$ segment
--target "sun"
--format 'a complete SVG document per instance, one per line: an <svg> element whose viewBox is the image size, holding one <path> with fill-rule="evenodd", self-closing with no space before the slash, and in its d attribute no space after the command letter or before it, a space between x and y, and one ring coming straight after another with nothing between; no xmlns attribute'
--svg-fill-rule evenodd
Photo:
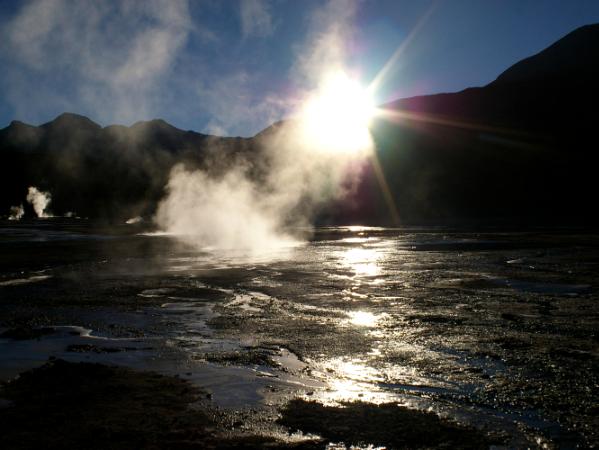
<svg viewBox="0 0 599 450"><path fill-rule="evenodd" d="M320 88L315 94L308 99L302 112L302 119L307 143L314 149L321 152L355 154L369 151L372 147L372 139L368 128L375 110L370 94L357 81L350 78L346 73L339 71L326 77Z"/></svg>

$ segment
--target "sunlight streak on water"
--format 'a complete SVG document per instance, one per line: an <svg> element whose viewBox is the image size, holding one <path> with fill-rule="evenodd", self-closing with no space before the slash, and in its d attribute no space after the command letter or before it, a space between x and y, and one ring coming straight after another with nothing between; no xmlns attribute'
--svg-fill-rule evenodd
<svg viewBox="0 0 599 450"><path fill-rule="evenodd" d="M35 276L31 276L24 278L11 279L4 281L0 281L0 286L14 286L44 281L53 277L50 275L37 275Z"/></svg>
<svg viewBox="0 0 599 450"><path fill-rule="evenodd" d="M356 275L367 276L375 276L380 274L380 268L378 262L381 257L381 253L374 249L353 248L344 252L341 261L345 266L354 271Z"/></svg>
<svg viewBox="0 0 599 450"><path fill-rule="evenodd" d="M361 244L363 243L376 241L379 239L372 237L353 237L349 238L346 238L342 240L343 243L348 244Z"/></svg>
<svg viewBox="0 0 599 450"><path fill-rule="evenodd" d="M390 392L379 389L376 385L384 381L379 372L374 368L366 364L361 359L352 359L336 358L326 362L323 367L329 378L328 383L329 387L326 391L322 391L318 397L326 404L336 404L341 402L354 401L363 401L381 404L382 403L397 400L397 396Z"/></svg>
<svg viewBox="0 0 599 450"><path fill-rule="evenodd" d="M383 314L378 316L368 312L362 311L353 311L348 313L350 323L357 326L370 327L376 327L381 319L383 318Z"/></svg>
<svg viewBox="0 0 599 450"><path fill-rule="evenodd" d="M382 227L365 226L357 225L351 225L353 226L349 226L345 227L347 230L353 233L357 232L374 231L380 231L386 229Z"/></svg>
<svg viewBox="0 0 599 450"><path fill-rule="evenodd" d="M383 381L377 370L372 367L365 364L359 359L353 360L333 360L336 369L339 374L352 380L369 381Z"/></svg>

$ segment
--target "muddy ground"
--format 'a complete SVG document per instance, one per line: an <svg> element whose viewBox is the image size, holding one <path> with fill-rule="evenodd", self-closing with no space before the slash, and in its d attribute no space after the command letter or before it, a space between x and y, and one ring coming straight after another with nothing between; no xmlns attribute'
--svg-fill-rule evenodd
<svg viewBox="0 0 599 450"><path fill-rule="evenodd" d="M42 440L48 447L157 448L263 447L322 448L327 445L384 446L388 448L589 448L599 446L599 373L597 281L599 262L599 235L587 230L531 230L506 233L436 229L331 228L318 230L311 242L287 251L255 255L215 253L191 247L170 237L97 229L85 223L48 221L0 227L0 378L4 383L0 396L3 448L37 448Z"/></svg>
<svg viewBox="0 0 599 450"><path fill-rule="evenodd" d="M359 446L372 444L394 448L429 448L443 446L466 448L487 448L489 441L479 432L442 421L433 413L419 412L394 404L374 405L356 402L338 408L298 399L290 401L282 410L277 422L288 429L319 434L301 439L283 439L243 429L243 421L213 407L209 400L210 396L187 381L154 373L92 363L70 363L56 358L41 367L24 373L16 380L2 387L2 396L6 403L0 411L0 443L4 448L17 449L32 448L155 449L258 448L303 449L323 448L329 440Z"/></svg>

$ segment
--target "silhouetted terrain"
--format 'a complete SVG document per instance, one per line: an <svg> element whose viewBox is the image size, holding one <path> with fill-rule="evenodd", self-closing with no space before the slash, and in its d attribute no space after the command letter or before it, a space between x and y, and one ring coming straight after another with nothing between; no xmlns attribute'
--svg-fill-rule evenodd
<svg viewBox="0 0 599 450"><path fill-rule="evenodd" d="M66 113L49 122L38 127L15 121L0 132L0 147L2 154L0 204L4 213L12 205L23 203L27 187L33 185L51 192L52 198L50 209L54 214L63 214L71 210L84 217L113 220L151 213L162 196L171 167L179 161L191 167L196 167L214 160L210 155L217 154L225 160L247 151L251 146L251 140L239 138L222 138L178 129L162 120L139 122L130 127L114 125L103 128L86 117Z"/></svg>
<svg viewBox="0 0 599 450"><path fill-rule="evenodd" d="M597 132L599 95L599 25L589 25L576 30L543 51L512 66L486 87L467 89L457 93L425 96L403 99L385 106L391 110L404 112L394 121L379 120L374 128L381 165L396 199L400 216L408 221L429 220L462 221L466 219L489 221L500 219L530 223L564 223L583 222L593 218L597 193L596 180L599 144ZM361 195L366 198L369 183L364 184ZM384 215L381 205L372 215Z"/></svg>
<svg viewBox="0 0 599 450"><path fill-rule="evenodd" d="M593 219L596 195L598 103L599 97L599 25L589 25L576 30L543 51L512 66L487 86L467 89L457 93L407 98L385 105L398 117L377 119L372 130L377 146L378 158L403 223L470 223L504 221L523 223L579 223ZM113 220L151 214L163 194L170 168L179 161L191 166L211 166L215 171L223 162L240 155L259 166L260 134L253 138L221 138L178 129L161 120L141 122L129 127L115 125L103 128L83 116L64 114L38 127L15 121L0 132L0 214L7 214L10 206L23 203L28 185L33 185L52 194L51 211L58 215L73 211L82 216ZM354 199L337 202L322 215L320 222L351 222L389 223L393 219L372 168L368 166Z"/></svg>

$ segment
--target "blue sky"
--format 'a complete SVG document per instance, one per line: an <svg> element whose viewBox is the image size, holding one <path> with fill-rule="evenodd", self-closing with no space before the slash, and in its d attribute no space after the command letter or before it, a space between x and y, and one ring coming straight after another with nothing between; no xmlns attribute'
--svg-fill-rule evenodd
<svg viewBox="0 0 599 450"><path fill-rule="evenodd" d="M377 103L408 96L455 91L488 83L511 64L542 49L580 25L599 22L599 1L507 0L345 0L327 1L295 0L105 1L35 0L31 1L0 1L0 128L14 119L40 125L65 111L83 114L103 125L118 123L129 125L139 120L162 118L180 128L216 134L249 136L291 113L306 91L314 88L320 74L331 65L341 68L368 85L398 48L402 49L375 91Z"/></svg>

